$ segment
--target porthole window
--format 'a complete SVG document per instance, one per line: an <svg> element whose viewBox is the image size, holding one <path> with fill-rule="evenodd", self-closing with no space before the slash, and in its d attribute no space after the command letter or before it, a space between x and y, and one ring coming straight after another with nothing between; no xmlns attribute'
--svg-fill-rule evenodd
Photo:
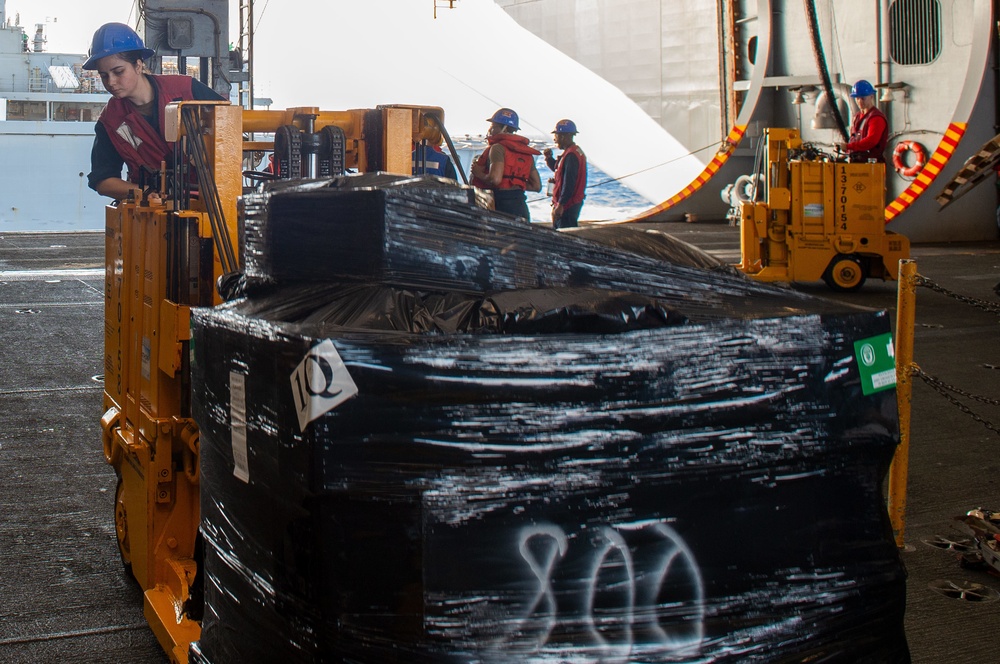
<svg viewBox="0 0 1000 664"><path fill-rule="evenodd" d="M894 0L889 7L890 55L894 62L901 65L918 65L932 63L940 54L942 42L941 31L941 9L939 0Z"/></svg>

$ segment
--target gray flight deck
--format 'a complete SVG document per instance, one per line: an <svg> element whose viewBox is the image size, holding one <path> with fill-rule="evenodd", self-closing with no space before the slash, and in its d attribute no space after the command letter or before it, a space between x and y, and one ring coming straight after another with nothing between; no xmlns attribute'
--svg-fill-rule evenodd
<svg viewBox="0 0 1000 664"><path fill-rule="evenodd" d="M141 591L123 572L118 556L113 523L114 471L103 461L100 440L103 340L103 233L0 233L0 598L0 662L166 662L143 617ZM1000 576L961 567L953 553L927 544L924 540L961 538L953 519L976 507L1000 510L1000 406L960 399L987 423L979 422L917 378L914 385L905 560L909 572L906 629L914 663L977 663L1000 660L996 635L1000 633ZM919 245L911 251L921 275L970 300L966 301L922 287L917 291L915 360L925 372L964 391L1000 400L1000 298L992 290L1000 280L1000 241L971 244ZM653 225L733 263L738 260L738 229L719 223L664 223ZM800 291L896 312L896 284L870 280L858 294L835 294L820 283L795 286ZM957 600L930 588L948 582L981 584L985 590Z"/></svg>

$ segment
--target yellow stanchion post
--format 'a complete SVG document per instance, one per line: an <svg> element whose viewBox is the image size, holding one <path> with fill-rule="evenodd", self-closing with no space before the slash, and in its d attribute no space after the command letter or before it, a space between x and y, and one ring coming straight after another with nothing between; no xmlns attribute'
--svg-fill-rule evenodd
<svg viewBox="0 0 1000 664"><path fill-rule="evenodd" d="M908 475L913 359L913 348L917 275L916 261L911 260L899 260L895 349L895 360L897 380L897 395L900 435L900 441L893 458L889 473L888 509L897 547L902 548L904 544L905 516Z"/></svg>

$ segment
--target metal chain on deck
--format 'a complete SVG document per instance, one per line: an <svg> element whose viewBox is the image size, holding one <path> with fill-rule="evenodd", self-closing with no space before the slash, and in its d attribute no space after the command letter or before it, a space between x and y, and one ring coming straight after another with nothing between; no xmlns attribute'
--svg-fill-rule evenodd
<svg viewBox="0 0 1000 664"><path fill-rule="evenodd" d="M923 276L918 274L915 279L917 285L926 287L934 291L962 302L984 310L988 312L1000 315L1000 304L966 296L950 290Z"/></svg>
<svg viewBox="0 0 1000 664"><path fill-rule="evenodd" d="M989 405L1000 406L1000 400L972 394L945 382L924 372L919 366L912 364L911 369L911 374L920 378L932 388L943 396L960 410L968 415L974 420L996 434L1000 436L1000 427L985 419L974 412L967 406L958 400L952 393Z"/></svg>

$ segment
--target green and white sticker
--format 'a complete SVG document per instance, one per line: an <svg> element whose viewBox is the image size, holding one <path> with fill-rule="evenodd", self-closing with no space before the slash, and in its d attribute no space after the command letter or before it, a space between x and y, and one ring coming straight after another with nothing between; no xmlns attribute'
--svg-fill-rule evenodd
<svg viewBox="0 0 1000 664"><path fill-rule="evenodd" d="M861 378L863 395L867 395L895 387L896 383L896 375L894 349L891 334L887 333L879 336L861 340L854 343L855 355L857 360Z"/></svg>
<svg viewBox="0 0 1000 664"><path fill-rule="evenodd" d="M824 205L822 204L810 203L812 204L806 204L803 209L803 215L807 218L822 218L824 215Z"/></svg>

